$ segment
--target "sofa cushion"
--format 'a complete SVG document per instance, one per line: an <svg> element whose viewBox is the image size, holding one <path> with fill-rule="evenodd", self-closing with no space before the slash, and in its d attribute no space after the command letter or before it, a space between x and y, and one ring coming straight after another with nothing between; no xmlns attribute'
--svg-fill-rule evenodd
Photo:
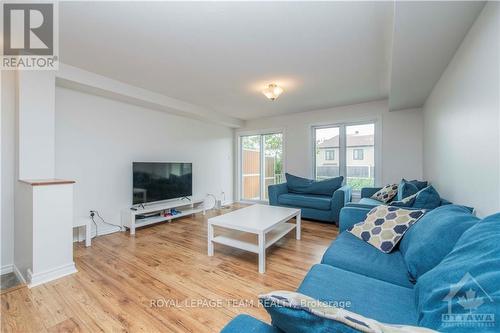
<svg viewBox="0 0 500 333"><path fill-rule="evenodd" d="M432 185L431 185L416 193L415 199L412 206L414 208L425 209L429 209L429 210L437 208L441 205L441 200L440 196L437 192Z"/></svg>
<svg viewBox="0 0 500 333"><path fill-rule="evenodd" d="M420 277L416 285L417 306L419 315L419 325L445 332L465 331L462 325L474 325L467 327L467 332L499 332L500 326L500 214L495 214L480 221L463 233L450 253L435 267ZM458 322L448 321L458 318ZM458 316L446 316L451 313ZM488 326L479 326L484 323Z"/></svg>
<svg viewBox="0 0 500 333"><path fill-rule="evenodd" d="M413 284L410 282L405 262L400 251L394 251L388 254L383 253L367 243L362 241L348 232L342 232L332 243L324 254L321 263L326 264L349 271L405 287L412 288Z"/></svg>
<svg viewBox="0 0 500 333"><path fill-rule="evenodd" d="M390 184L385 186L370 197L383 203L386 203L390 201L397 195L398 185L396 184Z"/></svg>
<svg viewBox="0 0 500 333"><path fill-rule="evenodd" d="M420 276L434 267L450 252L463 232L477 223L479 219L471 214L471 210L467 207L456 205L445 205L437 208L425 214L404 236L400 244L400 250L404 257L409 273L413 280L417 280Z"/></svg>
<svg viewBox="0 0 500 333"><path fill-rule="evenodd" d="M342 176L321 181L317 181L296 176L286 173L285 175L289 192L293 193L304 194L308 194L325 195L332 196L334 192L342 186L343 178Z"/></svg>
<svg viewBox="0 0 500 333"><path fill-rule="evenodd" d="M415 184L410 181L408 181L403 178L400 183L398 187L398 190L396 198L397 201L400 201L406 198L415 194L419 191L418 187Z"/></svg>
<svg viewBox="0 0 500 333"><path fill-rule="evenodd" d="M381 201L375 199L369 198L362 198L356 203L360 204L374 206L374 207L383 204Z"/></svg>
<svg viewBox="0 0 500 333"><path fill-rule="evenodd" d="M408 229L420 219L425 214L425 210L413 210L396 207L382 205L374 208L370 211L364 221L355 224L351 227L347 229L347 231L385 253L391 252Z"/></svg>
<svg viewBox="0 0 500 333"><path fill-rule="evenodd" d="M417 315L415 305L413 289L407 288L351 272L327 265L317 264L312 267L299 287L297 291L301 293L321 301L340 306L344 305L347 310L357 313L363 316L387 323L413 325L417 322Z"/></svg>
<svg viewBox="0 0 500 333"><path fill-rule="evenodd" d="M332 197L324 196L320 195L304 194L299 194L289 193L287 194L283 194L278 197L278 203L284 205L296 207L304 207L317 209L324 210L331 210L331 203Z"/></svg>
<svg viewBox="0 0 500 333"><path fill-rule="evenodd" d="M242 314L232 319L222 330L221 333L240 333L244 332L255 333L282 333L282 331L277 328L267 324L263 322L248 315Z"/></svg>

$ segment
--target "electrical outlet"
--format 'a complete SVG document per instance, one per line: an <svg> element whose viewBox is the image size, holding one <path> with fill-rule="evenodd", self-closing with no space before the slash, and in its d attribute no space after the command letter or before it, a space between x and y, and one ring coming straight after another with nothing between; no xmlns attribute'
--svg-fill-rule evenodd
<svg viewBox="0 0 500 333"><path fill-rule="evenodd" d="M92 210L90 210L90 216L91 218L95 216L95 212Z"/></svg>

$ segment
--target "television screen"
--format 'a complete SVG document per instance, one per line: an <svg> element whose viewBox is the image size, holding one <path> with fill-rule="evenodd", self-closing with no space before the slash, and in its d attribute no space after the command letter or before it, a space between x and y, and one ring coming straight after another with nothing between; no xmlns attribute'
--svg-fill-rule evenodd
<svg viewBox="0 0 500 333"><path fill-rule="evenodd" d="M133 204L139 204L178 198L180 198L192 195L192 163L173 163L151 162L133 162Z"/></svg>

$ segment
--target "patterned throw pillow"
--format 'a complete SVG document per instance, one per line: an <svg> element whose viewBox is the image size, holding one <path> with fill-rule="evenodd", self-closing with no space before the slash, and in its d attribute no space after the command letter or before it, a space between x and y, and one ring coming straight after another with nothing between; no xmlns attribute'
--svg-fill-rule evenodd
<svg viewBox="0 0 500 333"><path fill-rule="evenodd" d="M373 194L371 198L386 203L388 202L397 195L398 189L398 185L396 184L390 184L385 186L374 194Z"/></svg>
<svg viewBox="0 0 500 333"><path fill-rule="evenodd" d="M370 244L385 253L390 253L402 238L405 232L425 214L426 210L413 210L390 206L381 205L374 208L367 215L365 221L358 223L346 230L352 234Z"/></svg>

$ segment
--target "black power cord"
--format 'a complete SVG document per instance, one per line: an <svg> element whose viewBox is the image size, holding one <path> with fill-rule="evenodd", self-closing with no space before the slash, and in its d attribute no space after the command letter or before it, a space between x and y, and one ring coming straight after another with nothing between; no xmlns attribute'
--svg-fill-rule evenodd
<svg viewBox="0 0 500 333"><path fill-rule="evenodd" d="M94 236L90 238L92 239L96 238L98 235L98 228L97 224L94 219L95 214L92 210L90 213L90 215L91 219L96 229L96 232Z"/></svg>
<svg viewBox="0 0 500 333"><path fill-rule="evenodd" d="M98 226L95 220L94 221L94 216L97 215L101 221L105 224L113 226L119 228L119 232L122 228L122 227L118 225L110 223L104 220L101 216L98 211L94 210L92 210L91 209L90 214L91 219L94 224L96 229L96 233L94 237L93 238L97 237L98 235Z"/></svg>

